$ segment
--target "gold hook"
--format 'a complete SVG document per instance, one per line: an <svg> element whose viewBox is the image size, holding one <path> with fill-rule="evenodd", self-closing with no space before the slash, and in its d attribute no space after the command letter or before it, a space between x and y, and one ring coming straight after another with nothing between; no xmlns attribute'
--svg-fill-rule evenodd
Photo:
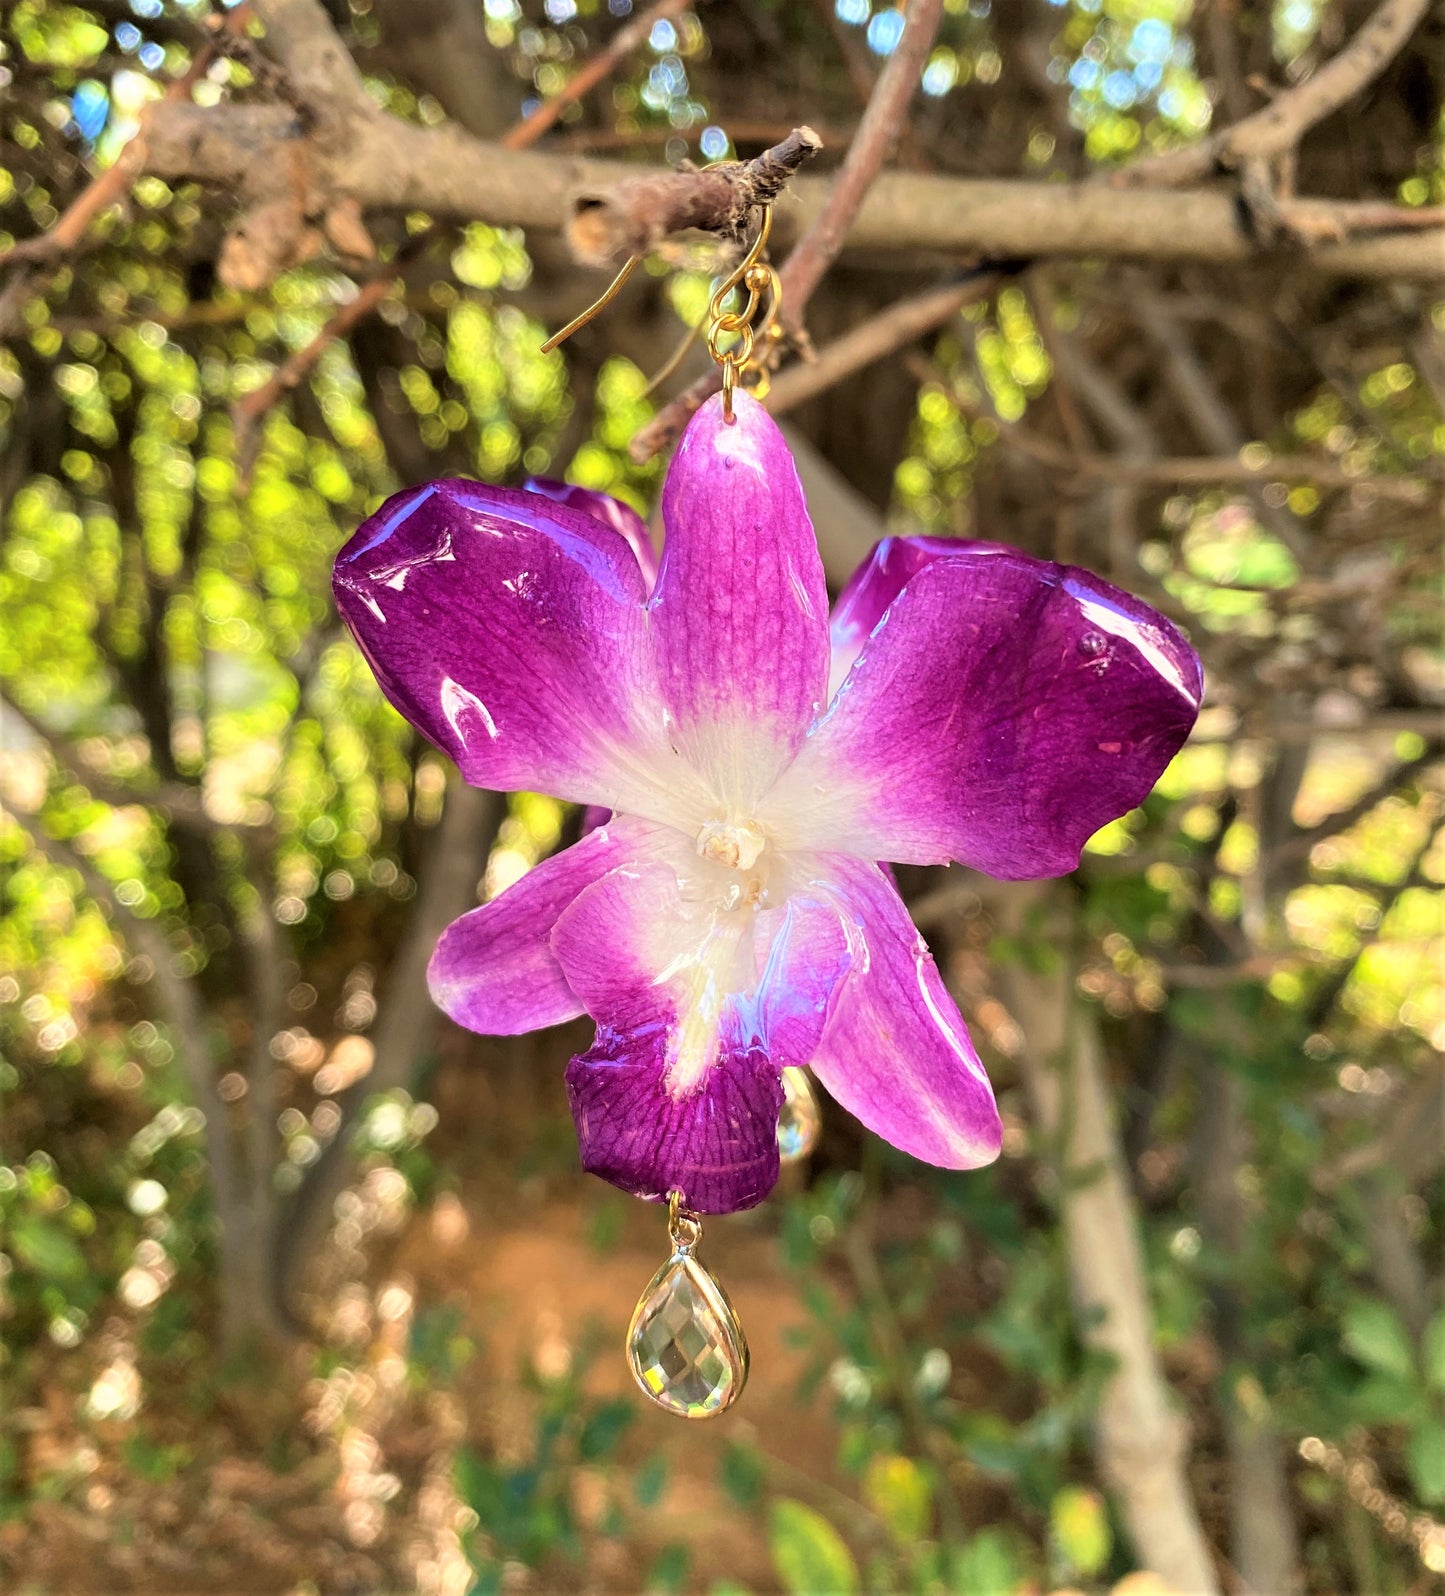
<svg viewBox="0 0 1445 1596"><path fill-rule="evenodd" d="M708 354L721 366L724 421L733 422L733 398L736 387L753 361L757 338L772 347L783 335L778 318L782 290L776 271L761 258L769 240L772 218L771 205L762 205L758 234L740 262L721 282L710 298L707 316L687 337L643 391L648 394L671 374L706 326ZM611 304L644 256L631 255L602 296L541 346L542 353L549 353ZM740 310L726 311L722 308L728 296L739 287L746 289L747 300ZM756 391L765 394L769 378L762 362L758 361ZM770 297L767 312L756 330L751 326L765 292ZM723 340L732 337L737 341L724 350Z"/></svg>
<svg viewBox="0 0 1445 1596"><path fill-rule="evenodd" d="M613 301L643 258L642 254L635 254L627 260L610 285L596 301L559 331L550 337L541 347L541 353L549 353L602 311Z"/></svg>

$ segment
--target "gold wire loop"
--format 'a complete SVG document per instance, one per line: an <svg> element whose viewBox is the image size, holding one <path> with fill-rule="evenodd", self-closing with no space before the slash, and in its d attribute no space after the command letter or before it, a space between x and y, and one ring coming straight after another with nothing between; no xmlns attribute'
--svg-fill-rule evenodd
<svg viewBox="0 0 1445 1596"><path fill-rule="evenodd" d="M760 334L772 349L780 299L780 284L775 270L762 258L770 235L772 215L770 206L763 206L758 234L744 257L715 290L709 305L710 324L706 341L709 354L721 367L724 420L730 424L734 419L734 392L749 370L759 374L753 392L766 393L766 375L760 362L756 362L756 340ZM723 309L728 296L741 287L746 293L746 301L741 307L730 311ZM755 328L753 324L765 293L770 303L762 322Z"/></svg>
<svg viewBox="0 0 1445 1596"><path fill-rule="evenodd" d="M696 1247L702 1236L702 1222L700 1216L684 1207L681 1191L673 1190L668 1195L668 1227L669 1237L675 1249L687 1253Z"/></svg>

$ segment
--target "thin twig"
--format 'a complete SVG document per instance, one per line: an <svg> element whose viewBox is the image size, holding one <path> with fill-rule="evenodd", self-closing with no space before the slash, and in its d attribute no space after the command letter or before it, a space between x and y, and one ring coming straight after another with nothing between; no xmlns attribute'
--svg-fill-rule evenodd
<svg viewBox="0 0 1445 1596"><path fill-rule="evenodd" d="M774 414L784 414L945 323L967 305L991 296L1015 268L985 267L969 274L964 280L902 299L819 350L814 359L791 366L773 380L766 402Z"/></svg>
<svg viewBox="0 0 1445 1596"><path fill-rule="evenodd" d="M1335 462L1306 455L1270 455L1258 464L1237 456L1186 456L1149 459L1074 452L1018 424L1004 424L999 431L1009 446L1046 466L1067 474L1078 474L1131 483L1190 486L1301 481L1322 489L1364 489L1382 500L1417 505L1429 503L1439 487L1424 477L1353 473Z"/></svg>
<svg viewBox="0 0 1445 1596"><path fill-rule="evenodd" d="M767 396L767 408L775 415L783 414L908 344L948 320L965 305L990 294L1002 279L1002 272L991 268L973 275L964 282L945 285L899 301L818 352L813 360L792 365L773 380ZM716 374L709 372L701 376L634 435L629 448L631 458L640 465L671 444L686 421L718 389Z"/></svg>
<svg viewBox="0 0 1445 1596"><path fill-rule="evenodd" d="M899 134L941 21L944 0L910 0L900 41L879 77L856 135L820 213L781 269L784 326L796 334L803 327L803 313L813 292L839 254L852 222Z"/></svg>
<svg viewBox="0 0 1445 1596"><path fill-rule="evenodd" d="M656 4L635 16L614 34L604 49L584 65L557 93L546 99L528 115L503 134L499 142L507 149L527 148L552 126L564 110L613 72L623 60L647 40L656 22L677 16L689 7L693 0L657 0Z"/></svg>
<svg viewBox="0 0 1445 1596"><path fill-rule="evenodd" d="M95 217L123 196L131 183L145 168L147 115L143 110L138 129L110 165L93 178L45 233L20 241L0 253L0 264L48 262L78 246ZM184 73L165 88L163 104L186 99L220 53L219 39L223 33L238 37L249 19L250 5L242 4L223 17L209 20L214 37L200 45Z"/></svg>
<svg viewBox="0 0 1445 1596"><path fill-rule="evenodd" d="M1263 862L1270 871L1282 864L1307 858L1315 845L1347 831L1384 801L1409 783L1440 758L1445 749L1445 743L1437 738L1428 741L1421 754L1397 764L1378 782L1350 804L1326 817L1319 823L1301 830L1275 847Z"/></svg>

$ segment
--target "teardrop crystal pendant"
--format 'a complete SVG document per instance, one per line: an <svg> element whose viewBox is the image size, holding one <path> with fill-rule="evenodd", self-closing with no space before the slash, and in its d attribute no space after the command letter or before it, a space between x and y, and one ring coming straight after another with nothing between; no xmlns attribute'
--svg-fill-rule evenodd
<svg viewBox="0 0 1445 1596"><path fill-rule="evenodd" d="M784 1099L778 1122L778 1140L780 1160L784 1163L795 1162L807 1156L816 1144L821 1128L821 1109L807 1071L801 1067L785 1066L782 1071Z"/></svg>
<svg viewBox="0 0 1445 1596"><path fill-rule="evenodd" d="M675 1192L669 1200L669 1233L674 1251L639 1299L627 1335L627 1362L640 1389L664 1411L687 1418L706 1418L722 1412L736 1401L746 1382L749 1360L746 1338L724 1289L695 1255L702 1232L701 1218L684 1208Z"/></svg>

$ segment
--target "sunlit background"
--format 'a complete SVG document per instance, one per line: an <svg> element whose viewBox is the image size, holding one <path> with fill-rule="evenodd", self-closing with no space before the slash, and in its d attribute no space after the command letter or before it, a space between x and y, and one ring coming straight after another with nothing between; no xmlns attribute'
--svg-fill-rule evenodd
<svg viewBox="0 0 1445 1596"><path fill-rule="evenodd" d="M1148 277L1243 429L1235 442L1193 441L1127 304L1148 271L1088 262L1012 280L871 378L865 373L794 418L880 528L991 537L1096 568L1188 625L1211 672L1200 728L1146 805L1097 835L1074 882L1021 907L960 872L902 872L902 882L995 1075L1007 1132L1001 1163L967 1177L923 1169L827 1107L822 1145L759 1211L708 1226L708 1251L749 1328L753 1383L734 1417L688 1427L646 1411L628 1385L620 1336L664 1244L658 1214L581 1175L560 1078L588 1027L493 1041L442 1026L420 977L439 927L576 837L581 817L548 797L471 795L387 705L330 606L330 563L344 537L393 490L432 475L558 475L652 511L663 464L633 465L626 446L657 405L647 373L704 312L717 256L689 245L650 258L644 288L562 352L537 347L597 286L543 241L477 222L443 226L369 317L243 439L231 410L354 296L365 271L330 248L252 292L217 281L218 196L146 175L66 254L0 278L0 683L3 687L0 1141L0 1582L17 1592L701 1591L1162 1592L1129 1544L1090 1422L1110 1370L1069 1310L1069 1178L1032 1092L1029 994L1060 980L1101 1035L1153 1312L1151 1343L1193 1437L1187 1472L1204 1530L1227 1559L1244 1420L1272 1447L1304 1591L1423 1592L1445 1568L1445 1318L1440 1307L1442 966L1439 539L1445 303L1421 287L1155 271ZM1220 17L1181 0L1075 0L1015 8L950 2L898 160L942 173L1069 179L1201 138L1221 115ZM904 24L898 8L757 1L674 12L538 146L678 163L752 154L808 120L836 158ZM206 4L0 2L0 248L48 229L193 56ZM400 118L494 137L563 86L632 11L630 0L426 0L486 56L463 95L398 0L330 4L379 104ZM1324 137L1313 181L1350 198L1365 174L1402 207L1444 202L1437 85L1413 136ZM1244 11L1243 67L1285 87L1335 51L1367 11L1290 0ZM926 278L859 263L816 306L820 342ZM269 92L255 47L216 59L193 89L202 106ZM383 256L428 232L430 217L398 213L373 224ZM1216 476L1138 467L1189 455L1224 461ZM1420 71L1404 66L1387 114L1417 103Z"/></svg>

